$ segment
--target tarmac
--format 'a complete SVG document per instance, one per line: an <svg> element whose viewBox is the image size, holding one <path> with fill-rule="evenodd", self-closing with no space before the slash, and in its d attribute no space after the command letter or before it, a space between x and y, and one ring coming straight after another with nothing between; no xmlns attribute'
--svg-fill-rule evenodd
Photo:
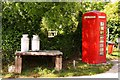
<svg viewBox="0 0 120 80"><path fill-rule="evenodd" d="M69 77L65 77L68 78L119 78L118 75L120 76L120 60L112 60L110 61L114 64L112 68L108 71L104 73L94 75L88 76L81 76Z"/></svg>

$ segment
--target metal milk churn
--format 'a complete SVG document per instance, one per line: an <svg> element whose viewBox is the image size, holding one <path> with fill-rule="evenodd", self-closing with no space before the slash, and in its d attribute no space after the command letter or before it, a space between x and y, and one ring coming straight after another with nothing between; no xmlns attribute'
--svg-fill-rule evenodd
<svg viewBox="0 0 120 80"><path fill-rule="evenodd" d="M28 34L23 34L23 37L21 39L21 52L25 52L29 50L29 41Z"/></svg>
<svg viewBox="0 0 120 80"><path fill-rule="evenodd" d="M32 42L32 51L39 51L40 47L40 43L38 35L33 35Z"/></svg>

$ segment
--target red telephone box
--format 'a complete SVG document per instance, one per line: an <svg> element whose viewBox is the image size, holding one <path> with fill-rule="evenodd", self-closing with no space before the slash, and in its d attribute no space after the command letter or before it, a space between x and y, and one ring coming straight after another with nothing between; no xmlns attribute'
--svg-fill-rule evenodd
<svg viewBox="0 0 120 80"><path fill-rule="evenodd" d="M96 11L90 11L92 12L88 12L84 14L83 13L82 20L82 61L90 64L97 64L106 62L106 14L102 12Z"/></svg>

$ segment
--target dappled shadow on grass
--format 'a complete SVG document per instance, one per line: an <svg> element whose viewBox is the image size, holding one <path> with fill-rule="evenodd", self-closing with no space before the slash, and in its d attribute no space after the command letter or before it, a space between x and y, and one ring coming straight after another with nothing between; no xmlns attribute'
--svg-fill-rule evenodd
<svg viewBox="0 0 120 80"><path fill-rule="evenodd" d="M56 75L60 76L58 77L62 77L73 76L79 76L88 75L92 75L102 73L109 70L112 66L112 64L108 64L104 65L101 64L97 65L92 65L84 63L83 63L80 61L79 61L76 66L76 69L74 69L74 67L70 64L69 63L68 69L64 69Z"/></svg>
<svg viewBox="0 0 120 80"><path fill-rule="evenodd" d="M108 61L111 60L116 60L120 57L116 56L110 54L107 54L106 57Z"/></svg>
<svg viewBox="0 0 120 80"><path fill-rule="evenodd" d="M106 56L108 61L109 60L115 60L119 58L120 58L120 51L114 51L110 54L107 54Z"/></svg>
<svg viewBox="0 0 120 80"><path fill-rule="evenodd" d="M111 56L113 56L120 57L120 51L116 51L112 53Z"/></svg>
<svg viewBox="0 0 120 80"><path fill-rule="evenodd" d="M95 65L87 64L82 62L81 59L77 59L75 60L76 64L76 69L73 65L73 60L63 61L63 69L60 71L56 71L53 66L55 65L51 65L54 63L49 63L49 61L45 63L42 64L42 63L35 64L34 60L33 63L26 63L24 62L25 63L24 66L23 70L21 74L14 74L7 78L13 77L11 78L34 78L49 77L60 77L75 76L79 76L88 75L92 75L102 73L108 71L112 66L112 64L101 64ZM29 64L33 64L31 65ZM34 67L33 65L34 64Z"/></svg>
<svg viewBox="0 0 120 80"><path fill-rule="evenodd" d="M24 70L21 75L25 76L23 75L25 75L29 77L29 76L34 77L60 77L75 76L79 76L88 75L92 75L102 73L108 71L112 66L112 64L106 64L92 65L84 63L79 60L76 60L76 68L73 67L73 65L72 61L68 61L68 63L66 63L66 67L62 67L64 68L62 70L58 72L59 71L54 70L54 68L49 68L45 66L42 66L41 68L41 66L29 69L30 70Z"/></svg>

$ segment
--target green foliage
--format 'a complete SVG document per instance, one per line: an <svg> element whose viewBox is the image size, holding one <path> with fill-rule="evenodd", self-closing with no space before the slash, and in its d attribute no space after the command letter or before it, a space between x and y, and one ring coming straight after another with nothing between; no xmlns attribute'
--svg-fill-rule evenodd
<svg viewBox="0 0 120 80"><path fill-rule="evenodd" d="M82 76L89 75L93 75L105 72L109 70L113 65L112 63L106 64L102 64L96 65L96 64L94 65L83 63L79 60L77 61L76 59L76 70L73 66L73 65L72 61L68 61L70 62L63 65L67 65L66 68L64 68L60 71L59 72L55 70L52 68L51 69L42 67L38 67L32 68L28 67L26 71L25 68L22 73L22 74L17 75L15 74L10 75L10 74L3 75L3 78L12 78L10 77L15 78L21 78L23 76L24 76L23 78L34 78L49 77L62 77L77 76Z"/></svg>
<svg viewBox="0 0 120 80"><path fill-rule="evenodd" d="M120 51L116 52L118 51L114 52L113 51L112 56L120 57Z"/></svg>
<svg viewBox="0 0 120 80"><path fill-rule="evenodd" d="M120 52L113 52L111 55L109 54L106 55L107 60L114 60L119 58L120 57L119 53L120 55Z"/></svg>
<svg viewBox="0 0 120 80"><path fill-rule="evenodd" d="M40 67L38 67L34 69L34 72L40 75L40 76L43 75L52 74L56 71L54 69L52 70L46 69L48 68L43 69Z"/></svg>
<svg viewBox="0 0 120 80"><path fill-rule="evenodd" d="M108 23L107 27L108 27L110 31L109 30L110 34L109 37L110 35L109 39L113 41L117 40L115 39L119 37L120 37L120 29L119 25L120 23L118 19L119 17L118 16L119 10L118 6L119 2L114 2L116 3L108 3L108 5L106 5L104 11L107 15L107 25Z"/></svg>
<svg viewBox="0 0 120 80"><path fill-rule="evenodd" d="M3 14L2 22L3 26L2 29L2 33L3 37L2 35L3 43L2 41L3 57L3 61L7 62L5 63L9 62L14 59L14 54L16 50L20 50L20 42L22 35L23 34L27 34L25 33L29 34L30 37L30 39L33 34L38 34L36 33L40 34L40 28L39 24L40 24L41 15L37 15L40 14L38 10L41 8L37 9L35 4L34 6L35 3L20 3L4 2L3 5L3 11L2 15Z"/></svg>
<svg viewBox="0 0 120 80"><path fill-rule="evenodd" d="M72 57L73 55L80 54L81 52L81 21L82 13L93 10L103 10L105 5L108 3L97 2L95 3L85 2L77 2L69 3L71 2L52 3L53 2L49 3L45 2L46 3L40 2L3 2L2 9L3 10L2 15L2 23L3 27L2 28L2 41L3 59L3 64L5 63L7 64L12 61L14 60L14 54L16 50L20 50L20 43L22 35L23 34L29 34L29 37L31 40L32 36L32 35L36 34L40 36L41 45L41 49L44 50L44 49L49 50L53 49L62 51L64 55L64 59L66 59ZM51 39L48 38L47 35L48 30L56 30L58 33L58 35Z"/></svg>

